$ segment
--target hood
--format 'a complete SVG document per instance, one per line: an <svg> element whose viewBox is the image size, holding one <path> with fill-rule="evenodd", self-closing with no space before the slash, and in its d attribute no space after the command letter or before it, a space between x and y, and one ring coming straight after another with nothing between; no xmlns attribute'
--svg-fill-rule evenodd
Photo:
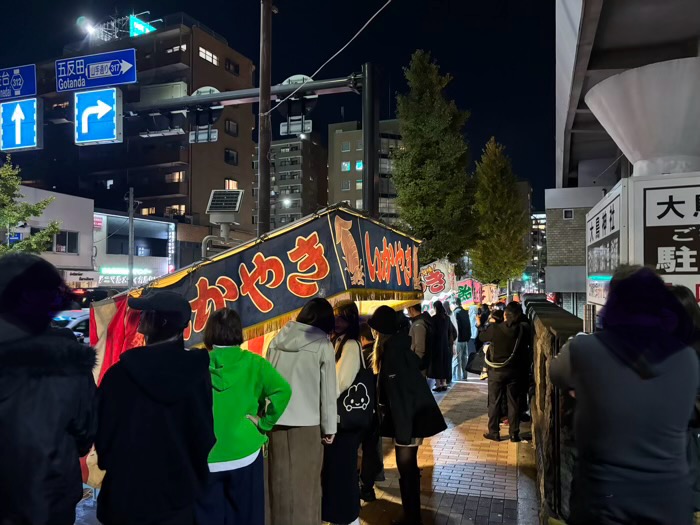
<svg viewBox="0 0 700 525"><path fill-rule="evenodd" d="M96 353L92 348L80 344L76 341L63 336L47 333L43 335L27 337L0 345L0 402L7 398L29 377L40 377L91 374L96 364Z"/></svg>
<svg viewBox="0 0 700 525"><path fill-rule="evenodd" d="M312 345L316 345L325 340L328 340L328 336L321 330L315 327L294 321L291 321L283 327L273 342L276 350L286 352L297 352L304 348Z"/></svg>
<svg viewBox="0 0 700 525"><path fill-rule="evenodd" d="M209 354L210 363L209 364L209 370L211 375L212 385L214 389L221 392L227 390L233 386L234 372L238 367L244 356L243 351L240 347L215 347Z"/></svg>
<svg viewBox="0 0 700 525"><path fill-rule="evenodd" d="M174 340L133 349L126 352L120 357L120 362L128 374L147 396L162 404L173 404L188 396L193 388L201 383L209 374L209 356L205 350L196 350L186 351L182 340Z"/></svg>

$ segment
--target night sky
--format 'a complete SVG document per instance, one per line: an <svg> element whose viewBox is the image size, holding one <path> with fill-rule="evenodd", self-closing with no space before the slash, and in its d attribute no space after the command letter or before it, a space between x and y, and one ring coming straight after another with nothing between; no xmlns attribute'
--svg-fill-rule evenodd
<svg viewBox="0 0 700 525"><path fill-rule="evenodd" d="M345 76L360 69L362 62L370 61L387 71L388 82L382 89L382 118L395 117L394 93L406 89L401 68L408 64L412 52L418 48L430 50L444 72L452 73L454 80L447 94L461 107L472 112L466 131L474 160L478 158L485 143L492 134L508 148L517 176L533 183L535 208L544 208L544 188L554 185L554 4L547 0L394 0L354 43L318 75L319 79ZM151 10L151 20L178 11L184 11L227 38L231 47L258 62L259 50L259 2L254 0L140 0L135 2L100 0L26 0L22 2L4 2L0 12L0 68L36 62L59 56L64 45L82 37L74 22L81 15L96 21L116 11L121 15ZM386 0L276 0L279 12L273 20L272 80L274 85L295 74L311 74L349 39ZM316 130L323 130L328 123L341 121L341 107L347 120L361 120L360 96L348 94L322 97L311 116Z"/></svg>

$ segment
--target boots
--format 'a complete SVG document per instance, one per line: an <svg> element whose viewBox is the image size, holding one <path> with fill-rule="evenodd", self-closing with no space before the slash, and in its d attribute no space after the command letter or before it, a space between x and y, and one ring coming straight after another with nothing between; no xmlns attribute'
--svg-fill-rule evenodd
<svg viewBox="0 0 700 525"><path fill-rule="evenodd" d="M392 525L422 525L421 516L420 485L420 474L417 472L415 476L399 479L401 498L403 510L403 516L400 520L392 522Z"/></svg>

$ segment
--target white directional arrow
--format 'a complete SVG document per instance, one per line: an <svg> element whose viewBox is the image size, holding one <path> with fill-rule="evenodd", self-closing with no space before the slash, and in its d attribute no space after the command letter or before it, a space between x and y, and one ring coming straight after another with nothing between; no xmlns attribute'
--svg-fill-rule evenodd
<svg viewBox="0 0 700 525"><path fill-rule="evenodd" d="M25 116L21 108L20 104L17 104L13 112L11 119L15 124L15 144L20 146L21 142L21 127L22 123L25 119Z"/></svg>
<svg viewBox="0 0 700 525"><path fill-rule="evenodd" d="M81 132L85 135L88 131L88 118L93 115L97 115L97 119L101 119L108 113L112 110L111 106L100 100L98 100L97 105L88 107L83 111L81 122Z"/></svg>
<svg viewBox="0 0 700 525"><path fill-rule="evenodd" d="M124 60L121 60L121 73L122 75L129 71L133 66L134 65Z"/></svg>

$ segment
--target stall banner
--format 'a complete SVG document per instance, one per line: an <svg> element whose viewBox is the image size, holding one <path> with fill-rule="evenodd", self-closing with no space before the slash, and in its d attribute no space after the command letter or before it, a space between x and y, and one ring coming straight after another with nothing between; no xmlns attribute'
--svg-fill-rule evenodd
<svg viewBox="0 0 700 525"><path fill-rule="evenodd" d="M457 292L457 286L454 265L445 260L441 260L432 263L421 268L420 275L420 280L424 294L424 301L431 302L439 299L443 296Z"/></svg>
<svg viewBox="0 0 700 525"><path fill-rule="evenodd" d="M482 287L480 282L472 279L468 279L457 282L457 296L463 307L470 307L469 306L481 304L482 296Z"/></svg>
<svg viewBox="0 0 700 525"><path fill-rule="evenodd" d="M289 227L220 254L208 261L199 263L154 281L148 287L134 293L148 293L152 288L173 291L187 298L192 308L192 318L185 332L186 344L191 347L201 344L206 323L213 312L224 307L235 309L243 320L246 339L254 346L261 346L255 340L281 328L310 299L318 296L336 300L345 299L378 301L421 299L418 265L418 241L343 207L330 209L300 221ZM118 312L115 316L124 319L124 313Z"/></svg>

